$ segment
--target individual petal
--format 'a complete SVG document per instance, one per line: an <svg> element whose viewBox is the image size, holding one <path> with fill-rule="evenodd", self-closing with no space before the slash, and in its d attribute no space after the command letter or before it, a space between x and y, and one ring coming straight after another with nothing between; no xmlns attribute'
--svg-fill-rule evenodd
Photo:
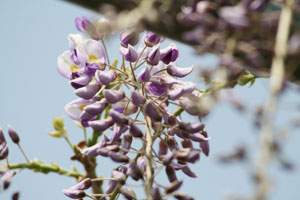
<svg viewBox="0 0 300 200"><path fill-rule="evenodd" d="M92 99L99 90L101 86L100 85L96 83L97 84L92 84L79 88L74 91L75 94L80 97L87 100Z"/></svg>
<svg viewBox="0 0 300 200"><path fill-rule="evenodd" d="M160 139L159 144L158 154L159 158L160 158L165 155L166 155L168 151L168 147L165 141L161 140Z"/></svg>
<svg viewBox="0 0 300 200"><path fill-rule="evenodd" d="M84 111L85 111L90 114L93 115L98 115L102 113L108 104L107 100L104 98L103 98L99 101L97 101L84 107Z"/></svg>
<svg viewBox="0 0 300 200"><path fill-rule="evenodd" d="M147 86L148 91L152 94L157 96L161 96L165 94L167 92L167 88L164 84L155 82L150 82L152 83L148 83Z"/></svg>
<svg viewBox="0 0 300 200"><path fill-rule="evenodd" d="M9 170L10 171L6 171L4 175L2 176L1 181L3 181L2 185L3 185L4 190L5 190L9 187L12 180L12 179L16 173L15 171Z"/></svg>
<svg viewBox="0 0 300 200"><path fill-rule="evenodd" d="M195 178L197 177L197 173L196 175L188 166L186 166L181 169L183 173L184 173L190 177Z"/></svg>
<svg viewBox="0 0 300 200"><path fill-rule="evenodd" d="M135 161L131 161L128 168L127 172L127 176L128 175L134 179L134 180L138 180L143 178L143 175L139 169L138 170L137 163Z"/></svg>
<svg viewBox="0 0 300 200"><path fill-rule="evenodd" d="M137 200L137 198L135 192L131 189L127 187L123 187L120 189L120 193L124 196L126 200Z"/></svg>
<svg viewBox="0 0 300 200"><path fill-rule="evenodd" d="M142 82L146 82L150 80L150 72L147 66L146 68L145 66L144 70L141 71L137 78L138 80Z"/></svg>
<svg viewBox="0 0 300 200"><path fill-rule="evenodd" d="M120 153L110 152L109 155L112 160L119 163L128 163L129 161L129 157L127 157L127 156Z"/></svg>
<svg viewBox="0 0 300 200"><path fill-rule="evenodd" d="M71 53L76 55L76 49L80 43L87 39L86 37L81 34L69 34L68 37L69 46Z"/></svg>
<svg viewBox="0 0 300 200"><path fill-rule="evenodd" d="M88 85L92 78L86 75L83 75L70 81L71 86L76 89L83 87L87 85Z"/></svg>
<svg viewBox="0 0 300 200"><path fill-rule="evenodd" d="M105 71L97 70L95 74L96 81L101 85L107 85L113 81L114 79L115 81L116 76L116 72L113 70Z"/></svg>
<svg viewBox="0 0 300 200"><path fill-rule="evenodd" d="M162 37L152 32L147 32L145 38L144 37L144 41L146 45L146 46L151 47L152 47L157 44L160 43L162 38L160 38Z"/></svg>
<svg viewBox="0 0 300 200"><path fill-rule="evenodd" d="M112 104L115 103L116 103L125 97L125 95L124 91L120 90L116 90L104 89L103 93L105 98L106 98L108 102Z"/></svg>
<svg viewBox="0 0 300 200"><path fill-rule="evenodd" d="M167 66L167 71L169 75L181 78L186 76L190 74L193 71L194 67L192 66L193 67L184 68L178 67L173 64L171 64Z"/></svg>
<svg viewBox="0 0 300 200"><path fill-rule="evenodd" d="M179 150L179 146L175 138L176 137L170 136L166 139L168 140L166 141L168 146L171 150L172 151L178 151Z"/></svg>
<svg viewBox="0 0 300 200"><path fill-rule="evenodd" d="M121 44L122 46L127 47L130 43L130 45L134 46L138 43L139 37L139 33L136 31L132 29L127 29L129 30L126 30L122 32L121 32L120 36Z"/></svg>
<svg viewBox="0 0 300 200"><path fill-rule="evenodd" d="M112 193L117 186L118 185L118 181L112 180L111 179L105 189L105 194L109 194Z"/></svg>
<svg viewBox="0 0 300 200"><path fill-rule="evenodd" d="M133 103L129 102L129 104L128 104L126 109L123 110L125 111L123 111L125 115L130 115L136 113L138 109L138 106L134 105Z"/></svg>
<svg viewBox="0 0 300 200"><path fill-rule="evenodd" d="M78 99L77 99L67 104L64 108L69 117L74 120L80 121L80 116L83 111L84 107L90 103L92 102L90 100L80 99L82 98Z"/></svg>
<svg viewBox="0 0 300 200"><path fill-rule="evenodd" d="M113 171L112 169L112 178L116 178L120 184L123 184L121 185L125 184L126 178L125 174L122 172L114 169Z"/></svg>
<svg viewBox="0 0 300 200"><path fill-rule="evenodd" d="M191 135L190 134L190 139L197 142L205 142L209 141L209 138L208 138L204 136L200 133L195 133Z"/></svg>
<svg viewBox="0 0 300 200"><path fill-rule="evenodd" d="M122 146L122 148L127 150L131 150L130 149L132 142L132 136L128 134L125 134L123 137L122 143L123 141ZM129 152L127 151L123 151L123 154L127 154Z"/></svg>
<svg viewBox="0 0 300 200"><path fill-rule="evenodd" d="M171 152L167 153L166 155L162 156L162 159L161 160L164 164L165 165L170 163L170 161L171 163L174 158L174 154Z"/></svg>
<svg viewBox="0 0 300 200"><path fill-rule="evenodd" d="M200 147L205 155L208 156L209 156L209 150L210 152L209 143L208 141L202 141L204 142L200 142Z"/></svg>
<svg viewBox="0 0 300 200"><path fill-rule="evenodd" d="M90 120L94 118L95 116L96 115L92 115L85 111L83 111L80 115L80 120Z"/></svg>
<svg viewBox="0 0 300 200"><path fill-rule="evenodd" d="M78 65L74 64L74 63L71 59L71 52L68 50L66 51L58 57L57 64L57 68L59 73L64 77L69 79L72 73L73 72L77 72L82 70Z"/></svg>
<svg viewBox="0 0 300 200"><path fill-rule="evenodd" d="M183 193L177 193L179 192L176 193L173 195L175 199L180 200L194 200L194 198L189 196L188 195Z"/></svg>
<svg viewBox="0 0 300 200"><path fill-rule="evenodd" d="M150 52L147 57L147 63L151 65L157 65L159 63L160 59L160 52L159 45L158 45L154 47Z"/></svg>
<svg viewBox="0 0 300 200"><path fill-rule="evenodd" d="M121 47L120 50L121 55L124 56L125 60L131 62L135 62L137 60L138 56L137 51L129 44L127 48Z"/></svg>
<svg viewBox="0 0 300 200"><path fill-rule="evenodd" d="M170 185L165 188L165 193L168 194L169 194L179 189L181 186L183 182L184 181L177 181L179 180L172 182Z"/></svg>
<svg viewBox="0 0 300 200"><path fill-rule="evenodd" d="M3 144L1 143L6 142L3 132L2 128L0 126L0 144Z"/></svg>
<svg viewBox="0 0 300 200"><path fill-rule="evenodd" d="M6 159L8 155L9 151L8 146L6 142L4 142L0 144L0 160Z"/></svg>
<svg viewBox="0 0 300 200"><path fill-rule="evenodd" d="M193 163L197 162L200 158L200 153L201 151L197 149L192 149L189 154L186 158L185 160L188 162Z"/></svg>
<svg viewBox="0 0 300 200"><path fill-rule="evenodd" d="M176 100L180 97L182 96L183 92L183 86L181 85L175 84L175 86L173 85L169 91L168 94L168 98L172 100Z"/></svg>
<svg viewBox="0 0 300 200"><path fill-rule="evenodd" d="M86 63L85 67L84 65L84 69L85 75L86 73L89 77L93 78L94 77L96 72L99 68L99 66L97 64L93 63Z"/></svg>
<svg viewBox="0 0 300 200"><path fill-rule="evenodd" d="M9 136L14 143L17 144L19 143L20 139L17 133L13 127L9 124L8 125L8 132Z"/></svg>
<svg viewBox="0 0 300 200"><path fill-rule="evenodd" d="M103 119L99 120L91 121L88 122L89 126L93 128L94 132L95 131L101 132L104 131L108 128L113 124L113 122L112 118L106 118L108 119Z"/></svg>
<svg viewBox="0 0 300 200"><path fill-rule="evenodd" d="M121 135L128 130L128 127L126 126L122 126L115 124L114 124L112 137L110 141L109 140L109 144L114 144L119 140Z"/></svg>
<svg viewBox="0 0 300 200"><path fill-rule="evenodd" d="M175 62L178 57L179 53L178 54L178 50L175 44L171 43L168 47L165 48L160 51L160 57L161 61L165 63L165 64L169 64L171 62Z"/></svg>
<svg viewBox="0 0 300 200"><path fill-rule="evenodd" d="M156 106L153 104L155 103L153 103L149 101L149 102L146 103L144 107L144 110L147 116L148 115L153 121L160 122L162 120L162 116L160 112Z"/></svg>
<svg viewBox="0 0 300 200"><path fill-rule="evenodd" d="M138 106L145 103L146 99L145 97L141 95L138 91L134 90L135 91L131 91L131 101L134 105Z"/></svg>
<svg viewBox="0 0 300 200"><path fill-rule="evenodd" d="M70 188L72 190L85 190L91 187L92 185L92 180L89 178L85 178L85 179L75 185Z"/></svg>
<svg viewBox="0 0 300 200"><path fill-rule="evenodd" d="M153 200L162 200L162 198L159 191L158 187L154 187L151 192L151 195Z"/></svg>
<svg viewBox="0 0 300 200"><path fill-rule="evenodd" d="M146 160L143 156L139 156L141 157L138 157L137 162L137 166L139 170L143 173L146 171Z"/></svg>
<svg viewBox="0 0 300 200"><path fill-rule="evenodd" d="M175 170L180 170L186 166L186 165L173 162L170 164Z"/></svg>
<svg viewBox="0 0 300 200"><path fill-rule="evenodd" d="M140 128L138 128L137 124L136 126L134 122L131 122L130 124L129 133L134 137L142 138L144 136L143 133Z"/></svg>
<svg viewBox="0 0 300 200"><path fill-rule="evenodd" d="M178 121L179 127L182 130L186 131L190 133L196 133L203 130L205 126L205 124L201 122L190 122L186 123L181 121Z"/></svg>
<svg viewBox="0 0 300 200"><path fill-rule="evenodd" d="M67 197L74 199L80 199L86 196L85 192L82 190L78 190L64 189L63 192Z"/></svg>
<svg viewBox="0 0 300 200"><path fill-rule="evenodd" d="M92 156L94 157L98 155L98 151L99 149L104 147L105 145L105 143L101 141L101 142L98 143L90 147L88 147L84 149L83 148L82 154L86 155L87 156Z"/></svg>
<svg viewBox="0 0 300 200"><path fill-rule="evenodd" d="M105 67L106 60L106 56L105 51L103 47L100 43L96 41L91 39L87 39L80 43L77 49L77 55L80 62L82 66L85 66L87 62L88 63L92 64L93 63L99 66L100 67L104 66Z"/></svg>
<svg viewBox="0 0 300 200"><path fill-rule="evenodd" d="M176 174L176 173L173 167L169 165L167 165L165 169L166 171L167 176L170 183L171 183L178 180Z"/></svg>
<svg viewBox="0 0 300 200"><path fill-rule="evenodd" d="M110 116L111 116L115 123L124 124L128 124L129 119L130 118L121 113L113 109L111 109L108 114Z"/></svg>

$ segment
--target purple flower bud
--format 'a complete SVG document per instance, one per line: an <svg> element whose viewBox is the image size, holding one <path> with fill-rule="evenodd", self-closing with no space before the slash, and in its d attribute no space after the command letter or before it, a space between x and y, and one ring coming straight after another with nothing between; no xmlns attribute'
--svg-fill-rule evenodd
<svg viewBox="0 0 300 200"><path fill-rule="evenodd" d="M85 108L84 106L84 111L92 115L97 115L101 114L108 104L107 100L104 98L101 99L101 100L88 105Z"/></svg>
<svg viewBox="0 0 300 200"><path fill-rule="evenodd" d="M170 161L171 163L174 157L174 154L171 152L169 152L169 153L161 157L163 158L161 159L162 161L165 165L170 163Z"/></svg>
<svg viewBox="0 0 300 200"><path fill-rule="evenodd" d="M159 189L156 187L152 189L151 194L153 200L162 200L162 198L160 194Z"/></svg>
<svg viewBox="0 0 300 200"><path fill-rule="evenodd" d="M163 95L167 92L167 88L164 84L155 82L152 82L148 84L148 91L153 94L158 96L162 96Z"/></svg>
<svg viewBox="0 0 300 200"><path fill-rule="evenodd" d="M140 170L139 170L135 161L131 161L130 163L127 171L127 175L131 176L133 179L137 181L138 180L143 178L143 175Z"/></svg>
<svg viewBox="0 0 300 200"><path fill-rule="evenodd" d="M83 149L82 154L86 155L87 156L94 156L94 157L98 155L98 151L99 149L104 147L105 145L105 143L101 141L101 142L98 143L90 147L86 147L88 148Z"/></svg>
<svg viewBox="0 0 300 200"><path fill-rule="evenodd" d="M157 65L159 63L160 59L160 52L159 45L157 45L157 46L153 48L150 52L147 57L147 63L151 65Z"/></svg>
<svg viewBox="0 0 300 200"><path fill-rule="evenodd" d="M178 180L176 174L176 173L173 167L169 165L167 165L165 169L166 171L167 176L170 183L171 183Z"/></svg>
<svg viewBox="0 0 300 200"><path fill-rule="evenodd" d="M137 78L139 81L144 82L148 82L150 79L150 72L147 66L146 68L145 66L144 70L141 71Z"/></svg>
<svg viewBox="0 0 300 200"><path fill-rule="evenodd" d="M11 125L8 125L8 133L12 141L16 144L18 144L20 140L20 139L17 133Z"/></svg>
<svg viewBox="0 0 300 200"><path fill-rule="evenodd" d="M116 124L115 124L113 128L113 135L109 143L110 144L115 144L120 138L121 134L122 134L128 130L128 127L126 126L120 126Z"/></svg>
<svg viewBox="0 0 300 200"><path fill-rule="evenodd" d="M171 43L173 44L171 44L167 47L165 48L160 51L160 56L161 62L162 60L165 64L169 64L171 62L177 61L175 60L177 59L179 55L178 50L175 44Z"/></svg>
<svg viewBox="0 0 300 200"><path fill-rule="evenodd" d="M130 150L131 144L132 144L132 140L133 140L131 135L127 134L126 133L123 137L123 138L122 142L123 140L122 148L125 149ZM128 153L127 151L123 151L123 154L127 154Z"/></svg>
<svg viewBox="0 0 300 200"><path fill-rule="evenodd" d="M165 188L165 193L168 194L169 194L179 189L181 186L183 182L184 181L175 181L173 182L168 186Z"/></svg>
<svg viewBox="0 0 300 200"><path fill-rule="evenodd" d="M197 86L193 83L189 82L186 82L182 84L173 84L171 88L168 93L168 95L169 99L174 100L176 100L182 96L189 93L192 93L196 87Z"/></svg>
<svg viewBox="0 0 300 200"><path fill-rule="evenodd" d="M145 46L152 47L157 44L161 42L161 37L158 35L152 32L147 32L145 37L144 42L147 45Z"/></svg>
<svg viewBox="0 0 300 200"><path fill-rule="evenodd" d="M86 196L85 192L82 190L77 190L65 189L64 188L63 193L70 198L75 199L80 199Z"/></svg>
<svg viewBox="0 0 300 200"><path fill-rule="evenodd" d="M138 126L133 123L135 122L131 122L130 124L129 133L134 137L142 138L144 136L143 133L139 127L138 129Z"/></svg>
<svg viewBox="0 0 300 200"><path fill-rule="evenodd" d="M96 131L100 132L104 131L113 124L113 122L112 118L106 118L108 119L103 119L99 120L91 121L88 122L89 126L92 127L94 131Z"/></svg>
<svg viewBox="0 0 300 200"><path fill-rule="evenodd" d="M125 60L131 62L135 62L137 60L138 56L138 54L136 50L129 44L127 48L122 47L119 49L122 56L124 56Z"/></svg>
<svg viewBox="0 0 300 200"><path fill-rule="evenodd" d="M198 177L196 176L198 175L194 173L188 166L185 166L181 169L183 173L184 172L187 176L194 178Z"/></svg>
<svg viewBox="0 0 300 200"><path fill-rule="evenodd" d="M160 158L165 155L167 154L168 150L168 148L166 142L162 140L159 141L158 155Z"/></svg>
<svg viewBox="0 0 300 200"><path fill-rule="evenodd" d="M176 66L172 64L171 64L167 66L167 72L169 75L181 78L186 76L190 74L193 71L194 67L182 68Z"/></svg>
<svg viewBox="0 0 300 200"><path fill-rule="evenodd" d="M111 159L116 162L123 163L128 163L129 161L129 157L128 157L125 155L119 153L111 152L109 154Z"/></svg>
<svg viewBox="0 0 300 200"><path fill-rule="evenodd" d="M186 162L194 163L200 159L200 153L201 151L196 149L192 149L189 154L186 158L185 160L188 161Z"/></svg>
<svg viewBox="0 0 300 200"><path fill-rule="evenodd" d="M138 91L135 90L131 92L131 101L134 105L138 106L145 103L146 99L145 97L141 95Z"/></svg>
<svg viewBox="0 0 300 200"><path fill-rule="evenodd" d="M130 118L121 113L113 109L111 109L108 114L110 116L111 116L115 123L122 124L128 124L129 119Z"/></svg>
<svg viewBox="0 0 300 200"><path fill-rule="evenodd" d="M206 137L199 133L195 133L191 135L190 134L190 139L196 142L205 142L209 140L210 139Z"/></svg>
<svg viewBox="0 0 300 200"><path fill-rule="evenodd" d="M137 166L139 170L143 173L146 171L146 159L142 156L140 156L137 160Z"/></svg>
<svg viewBox="0 0 300 200"><path fill-rule="evenodd" d="M170 164L175 170L180 170L184 168L186 165L181 164L173 162Z"/></svg>
<svg viewBox="0 0 300 200"><path fill-rule="evenodd" d="M176 151L176 157L177 159L182 161L186 161L187 158L191 151L192 150L188 148L184 148L182 149L178 149L180 150Z"/></svg>
<svg viewBox="0 0 300 200"><path fill-rule="evenodd" d="M179 150L179 146L176 140L173 136L169 136L167 139L167 144L172 151L178 151Z"/></svg>
<svg viewBox="0 0 300 200"><path fill-rule="evenodd" d="M126 198L124 199L131 200L136 200L137 198L135 192L131 189L126 187L122 187L120 190L120 193Z"/></svg>
<svg viewBox="0 0 300 200"><path fill-rule="evenodd" d="M1 143L6 142L2 128L0 128L0 144L3 144Z"/></svg>
<svg viewBox="0 0 300 200"><path fill-rule="evenodd" d="M15 191L12 196L12 200L18 200L20 195L20 192L19 191Z"/></svg>
<svg viewBox="0 0 300 200"><path fill-rule="evenodd" d="M209 156L209 150L210 152L209 143L208 141L202 141L204 142L200 142L200 147L205 155L208 156Z"/></svg>
<svg viewBox="0 0 300 200"><path fill-rule="evenodd" d="M82 19L81 19L77 17L75 20L75 25L78 30L82 32L86 32L88 34L95 40L100 40L102 38L102 34L98 33L96 26L90 21L85 17L83 15Z"/></svg>
<svg viewBox="0 0 300 200"><path fill-rule="evenodd" d="M96 149L97 153L97 155L100 155L104 157L108 157L110 152L110 150L104 147L105 148L102 148Z"/></svg>
<svg viewBox="0 0 300 200"><path fill-rule="evenodd" d="M118 182L113 180L110 180L108 184L105 189L105 193L108 194L112 193L117 186L118 184Z"/></svg>
<svg viewBox="0 0 300 200"><path fill-rule="evenodd" d="M144 110L147 116L148 115L153 121L160 122L162 120L162 116L158 109L154 104L155 103L149 102L147 102L144 107Z"/></svg>
<svg viewBox="0 0 300 200"><path fill-rule="evenodd" d="M139 36L138 32L135 31L131 29L132 30L127 30L123 31L120 35L121 45L125 47L127 47L130 43L130 45L134 46L138 43L139 37Z"/></svg>
<svg viewBox="0 0 300 200"><path fill-rule="evenodd" d="M188 148L192 149L193 147L192 141L190 140L183 140L181 143L183 148Z"/></svg>
<svg viewBox="0 0 300 200"><path fill-rule="evenodd" d="M112 177L117 179L119 183L123 185L124 183L125 185L126 178L125 174L120 171L114 169L113 171L112 169Z"/></svg>
<svg viewBox="0 0 300 200"><path fill-rule="evenodd" d="M85 86L88 85L92 78L86 75L83 75L70 81L71 86L75 89L77 89Z"/></svg>
<svg viewBox="0 0 300 200"><path fill-rule="evenodd" d="M194 200L194 198L182 193L176 193L173 195L174 197L175 198L178 200Z"/></svg>
<svg viewBox="0 0 300 200"><path fill-rule="evenodd" d="M72 190L85 190L91 187L92 186L92 182L90 178L85 178L85 179L75 185L70 188Z"/></svg>
<svg viewBox="0 0 300 200"><path fill-rule="evenodd" d="M0 160L2 160L6 158L7 158L9 151L7 143L5 141L1 143L0 146Z"/></svg>
<svg viewBox="0 0 300 200"><path fill-rule="evenodd" d="M130 102L129 103L126 110L124 108L124 113L125 115L129 115L133 114L137 112L138 108L137 106Z"/></svg>
<svg viewBox="0 0 300 200"><path fill-rule="evenodd" d="M116 76L116 72L114 70L110 70L106 71L97 70L95 74L96 81L101 85L108 85L110 83L114 80L115 80Z"/></svg>
<svg viewBox="0 0 300 200"><path fill-rule="evenodd" d="M112 104L115 103L116 103L125 97L125 95L124 91L120 90L114 90L104 89L103 93L105 98L106 98L108 102Z"/></svg>
<svg viewBox="0 0 300 200"><path fill-rule="evenodd" d="M179 124L179 128L182 130L186 131L190 133L196 133L203 130L205 126L203 123L199 122L190 122L188 123L182 122L177 123Z"/></svg>
<svg viewBox="0 0 300 200"><path fill-rule="evenodd" d="M90 84L92 85L88 85L75 90L74 93L78 96L84 99L88 100L93 98L98 91L99 91L100 87L98 84Z"/></svg>

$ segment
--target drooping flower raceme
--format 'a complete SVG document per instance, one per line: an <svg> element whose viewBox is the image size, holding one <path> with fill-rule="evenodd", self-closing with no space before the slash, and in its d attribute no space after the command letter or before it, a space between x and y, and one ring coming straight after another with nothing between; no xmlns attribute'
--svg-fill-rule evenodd
<svg viewBox="0 0 300 200"><path fill-rule="evenodd" d="M80 31L88 33L92 39L76 34L70 34L68 38L70 49L59 56L57 64L58 70L61 75L69 80L70 85L74 88L74 92L79 98L65 105L65 110L70 118L81 123L83 127L91 127L97 136L105 135L100 141L89 144L82 150L82 154L91 157L101 156L109 158L113 161L119 163L117 167L112 170L112 176L107 186L104 190L103 199L115 192L120 192L127 200L136 198L134 191L125 186L127 178L137 180L141 179L145 180L145 190L147 199L161 199L166 194L171 194L178 199L193 199L184 194L175 192L182 186L182 181L177 178L176 171L180 171L193 178L198 176L189 168L189 163L194 163L199 160L201 152L208 156L209 152L208 138L203 122L187 122L179 116L185 111L190 115L203 116L201 109L197 109L197 100L200 94L194 83L179 80L193 72L193 67L182 68L175 63L179 57L179 51L176 45L172 43L165 48L161 48L163 39L154 33L147 32L137 48L140 33L128 29L122 32L120 38L122 46L115 51L121 53L122 61L118 66L118 59L112 64L108 62L108 56L105 49L96 36L92 26L86 18L76 18L76 26ZM161 185L155 183L155 173L164 166L170 185L160 190ZM87 194L81 189L71 188L63 191L69 198L82 198ZM142 146L137 149L132 146L134 140L143 141ZM158 142L158 149L153 148ZM184 105L183 101L189 103Z"/></svg>

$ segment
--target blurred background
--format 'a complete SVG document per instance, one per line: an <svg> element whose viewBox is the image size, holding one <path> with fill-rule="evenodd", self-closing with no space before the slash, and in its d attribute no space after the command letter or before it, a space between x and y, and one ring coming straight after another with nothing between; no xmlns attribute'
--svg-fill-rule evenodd
<svg viewBox="0 0 300 200"><path fill-rule="evenodd" d="M56 66L57 57L68 48L67 34L72 33L78 33L74 25L74 18L80 16L86 16L94 20L101 16L89 11L61 1L48 0L42 1L35 0L27 1L18 0L14 1L2 0L0 4L0 17L2 21L0 36L1 77L0 82L0 125L7 134L7 124L11 124L17 131L21 138L21 144L30 159L37 158L48 163L54 162L67 169L76 166L79 170L83 170L79 164L70 160L72 152L64 140L50 137L45 131L52 131L52 117L57 116L65 116L65 122L71 142L76 143L83 139L83 132L66 115L63 108L69 102L77 98L73 93L73 89L68 85L68 81L59 75ZM180 191L187 193L197 199L223 199L229 197L231 194L245 196L251 195L254 185L251 177L253 162L245 161L222 165L219 161L220 156L232 151L237 147L246 147L248 151L248 161L255 157L257 148L259 131L254 125L256 109L263 104L268 94L268 80L257 80L252 87L246 86L242 87L238 86L232 90L228 90L222 95L238 98L247 108L247 112L239 111L232 104L224 100L218 103L205 120L207 132L211 138L210 144L211 152L209 157L202 156L199 162L190 167L198 174L198 178L192 179L179 174L185 181ZM284 144L282 151L286 159L293 163L293 170L286 170L277 162L273 162L269 172L273 181L271 196L271 200L294 199L300 199L300 184L299 157L300 151L299 144L300 140L299 129L294 129L277 139ZM51 173L47 175L33 172L25 169L14 177L12 184L4 193L0 193L0 199L9 199L14 190L20 190L20 200L33 200L68 199L61 190L70 187L74 179ZM287 126L291 120L296 119L300 116L299 90L296 86L288 85L288 89L283 93L274 125L278 131ZM175 42L180 52L179 65L187 67L195 63L196 69L188 79L198 84L199 89L205 87L199 78L197 69L208 67L213 67L218 63L214 56L203 56L195 55L192 48ZM108 40L107 44L110 57L119 57L119 36L117 34ZM9 141L9 163L24 163L24 159L15 145ZM106 159L100 159L97 173L102 174L106 177L110 176L110 170L117 165ZM166 46L173 41L167 40L162 44ZM163 179L161 183L168 183Z"/></svg>

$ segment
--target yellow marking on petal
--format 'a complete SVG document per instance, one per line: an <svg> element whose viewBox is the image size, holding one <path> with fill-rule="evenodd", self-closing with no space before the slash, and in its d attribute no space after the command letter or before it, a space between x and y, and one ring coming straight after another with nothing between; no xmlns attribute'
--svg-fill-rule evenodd
<svg viewBox="0 0 300 200"><path fill-rule="evenodd" d="M97 56L95 54L91 54L89 57L89 62L92 63L96 63L98 60Z"/></svg>
<svg viewBox="0 0 300 200"><path fill-rule="evenodd" d="M79 106L79 108L82 112L84 109L84 108L89 104L83 104Z"/></svg>
<svg viewBox="0 0 300 200"><path fill-rule="evenodd" d="M70 67L71 72L76 72L80 71L80 68L76 65L72 64Z"/></svg>

